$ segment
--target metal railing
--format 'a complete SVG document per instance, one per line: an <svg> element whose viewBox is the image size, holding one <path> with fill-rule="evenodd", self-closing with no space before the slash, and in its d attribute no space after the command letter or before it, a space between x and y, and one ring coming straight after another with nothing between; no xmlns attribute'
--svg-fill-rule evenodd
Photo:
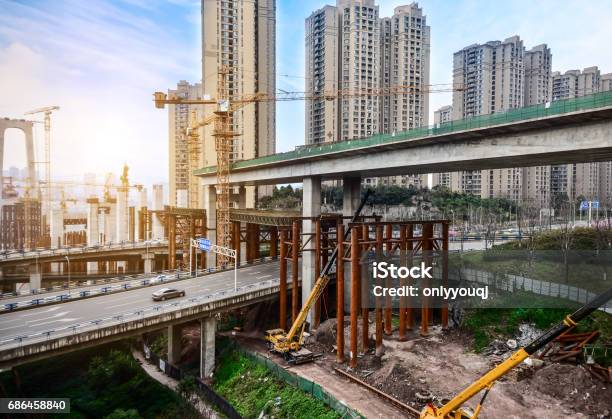
<svg viewBox="0 0 612 419"><path fill-rule="evenodd" d="M95 330L105 327L115 326L132 321L150 319L164 313L191 308L211 302L233 297L255 291L274 287L281 281L277 278L238 287L236 290L230 288L210 294L186 298L177 301L140 308L132 311L122 312L92 320L85 321L35 333L15 335L0 339L0 349L5 350L22 346L24 342L28 344L47 341L53 338L59 338Z"/></svg>
<svg viewBox="0 0 612 419"><path fill-rule="evenodd" d="M378 145L386 144L427 137L464 131L472 129L491 127L516 122L521 122L546 117L557 116L578 111L582 111L612 106L612 90L572 99L555 101L550 103L530 106L493 114L477 116L465 119L417 128L394 134L380 134L365 138L348 140L329 143L300 146L294 150L247 160L239 161L232 164L232 169L248 168L267 164L340 152ZM216 171L216 166L208 166L195 171L196 174L212 174Z"/></svg>
<svg viewBox="0 0 612 419"><path fill-rule="evenodd" d="M142 274L141 280L133 280L129 282L125 282L127 278L112 278L123 284L107 285L98 289L88 290L69 290L64 286L59 286L59 289L67 289L68 293L39 298L0 305L0 314L4 312L9 312L26 307L34 307L47 304L73 301L98 295L104 295L166 283L193 278L233 269L233 264L228 268L223 268L211 267L198 271L197 275L181 270L163 271L158 274ZM262 257L253 262L265 263L274 260L274 258L268 257ZM237 267L253 266L253 264L243 260ZM0 299L3 298L15 297L14 293L9 293L5 294L0 294ZM32 290L31 295L39 295L41 290ZM55 287L51 287L51 291L46 287L45 292L53 292ZM108 284L109 280L99 280L101 283ZM156 281L156 277L163 277Z"/></svg>
<svg viewBox="0 0 612 419"><path fill-rule="evenodd" d="M167 240L157 240L152 242L142 241L123 241L115 243L110 242L106 244L95 245L91 246L84 245L74 246L66 246L54 248L39 248L27 250L7 250L0 252L0 260L10 260L27 259L41 257L69 255L81 254L108 251L130 249L141 249L161 247L166 247L168 243Z"/></svg>

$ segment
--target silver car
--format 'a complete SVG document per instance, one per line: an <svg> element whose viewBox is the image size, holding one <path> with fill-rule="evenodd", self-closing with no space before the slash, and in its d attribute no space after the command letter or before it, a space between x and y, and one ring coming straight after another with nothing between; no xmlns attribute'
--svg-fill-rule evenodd
<svg viewBox="0 0 612 419"><path fill-rule="evenodd" d="M179 290L175 288L163 288L156 291L152 294L152 299L155 301L165 301L163 300L179 297L185 297L185 290Z"/></svg>

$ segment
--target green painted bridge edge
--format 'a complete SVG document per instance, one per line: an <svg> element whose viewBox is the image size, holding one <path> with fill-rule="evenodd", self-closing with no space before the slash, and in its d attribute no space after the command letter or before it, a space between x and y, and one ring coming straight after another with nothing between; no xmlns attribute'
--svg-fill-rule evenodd
<svg viewBox="0 0 612 419"><path fill-rule="evenodd" d="M519 122L546 117L561 115L573 112L601 108L612 105L612 90L572 99L561 100L549 103L520 108L501 113L490 114L414 129L394 134L380 134L365 138L329 143L301 146L292 151L270 155L248 160L244 160L233 163L231 169L247 168L267 164L315 156L384 144L390 144L407 140L457 132L478 128L483 128L515 122ZM197 175L204 175L216 172L216 166L210 166L193 171Z"/></svg>

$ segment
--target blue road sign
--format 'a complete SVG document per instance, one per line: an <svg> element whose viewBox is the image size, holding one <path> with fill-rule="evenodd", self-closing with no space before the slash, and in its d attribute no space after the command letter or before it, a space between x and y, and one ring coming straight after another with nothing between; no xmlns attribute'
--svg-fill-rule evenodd
<svg viewBox="0 0 612 419"><path fill-rule="evenodd" d="M209 239L203 238L199 238L198 241L198 247L202 250L207 252L210 251L211 243Z"/></svg>
<svg viewBox="0 0 612 419"><path fill-rule="evenodd" d="M599 201L591 201L591 205L592 209L599 209Z"/></svg>
<svg viewBox="0 0 612 419"><path fill-rule="evenodd" d="M580 210L585 210L589 208L589 202L587 201L582 201L580 205Z"/></svg>

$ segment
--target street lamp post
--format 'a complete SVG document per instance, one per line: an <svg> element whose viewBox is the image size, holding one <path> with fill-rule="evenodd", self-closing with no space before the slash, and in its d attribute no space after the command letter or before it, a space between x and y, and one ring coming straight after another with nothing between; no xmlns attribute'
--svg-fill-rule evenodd
<svg viewBox="0 0 612 419"><path fill-rule="evenodd" d="M68 276L68 291L70 291L71 272L70 269L70 260L68 256L66 255L63 257L67 260Z"/></svg>

